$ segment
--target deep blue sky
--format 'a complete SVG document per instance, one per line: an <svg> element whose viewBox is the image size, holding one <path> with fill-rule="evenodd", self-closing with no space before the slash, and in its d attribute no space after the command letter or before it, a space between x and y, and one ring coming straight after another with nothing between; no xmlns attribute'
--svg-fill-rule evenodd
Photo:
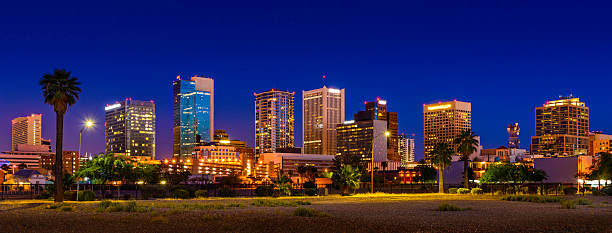
<svg viewBox="0 0 612 233"><path fill-rule="evenodd" d="M401 132L417 134L417 159L422 157L422 104L455 99L472 102L473 130L481 136L484 147L495 147L506 143L506 124L520 122L522 146L527 148L534 131L534 108L571 90L591 108L591 129L612 133L610 90L612 83L612 16L609 5L560 1L482 1L401 1L410 3L371 1L217 1L213 2L201 1L81 1L69 3L50 1L27 1L23 3L0 2L0 70L3 83L0 87L0 150L10 149L10 119L32 113L43 113L43 136L54 139L54 115L51 107L43 104L37 81L43 73L59 68L69 69L83 82L81 99L66 115L65 149L77 149L81 119L92 116L98 123L97 129L86 133L84 152L101 152L104 148L103 121L105 104L129 97L142 100L155 100L157 109L157 157L169 156L171 149L171 82L179 73L186 77L197 73L215 78L216 128L227 129L232 137L254 143L253 93L272 88L296 91L296 142L301 147L301 90L322 87L321 75L327 75L327 85L346 88L347 119L363 107L363 101L380 97L388 100L390 110L399 112Z"/></svg>

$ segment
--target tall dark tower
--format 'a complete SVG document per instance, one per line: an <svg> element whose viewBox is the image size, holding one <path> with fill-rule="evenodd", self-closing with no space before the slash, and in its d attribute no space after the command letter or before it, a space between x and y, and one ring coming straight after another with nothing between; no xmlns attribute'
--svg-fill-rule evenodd
<svg viewBox="0 0 612 233"><path fill-rule="evenodd" d="M519 147L520 142L519 137L520 129L518 123L512 123L514 124L509 124L507 128L507 131L509 135L508 142L508 148L511 149L518 149Z"/></svg>

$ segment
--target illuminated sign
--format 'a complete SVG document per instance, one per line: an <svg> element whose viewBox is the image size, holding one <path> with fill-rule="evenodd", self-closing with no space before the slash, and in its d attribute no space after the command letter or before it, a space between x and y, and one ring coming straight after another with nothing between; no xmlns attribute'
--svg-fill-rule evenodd
<svg viewBox="0 0 612 233"><path fill-rule="evenodd" d="M379 100L378 103L382 105L386 105L387 103L387 101L385 100Z"/></svg>
<svg viewBox="0 0 612 233"><path fill-rule="evenodd" d="M431 110L435 110L446 109L450 108L453 106L450 104L442 104L444 105L428 106L427 109L431 111Z"/></svg>
<svg viewBox="0 0 612 233"><path fill-rule="evenodd" d="M356 122L353 120L349 120L351 121L344 121L344 124L352 124Z"/></svg>
<svg viewBox="0 0 612 233"><path fill-rule="evenodd" d="M106 106L105 109L105 111L107 111L115 109L121 107L121 104L117 103L115 104Z"/></svg>
<svg viewBox="0 0 612 233"><path fill-rule="evenodd" d="M329 91L327 92L333 93L337 93L335 94L342 92L340 90L331 88L327 90Z"/></svg>
<svg viewBox="0 0 612 233"><path fill-rule="evenodd" d="M220 140L219 142L223 144L229 144L232 142L228 140Z"/></svg>

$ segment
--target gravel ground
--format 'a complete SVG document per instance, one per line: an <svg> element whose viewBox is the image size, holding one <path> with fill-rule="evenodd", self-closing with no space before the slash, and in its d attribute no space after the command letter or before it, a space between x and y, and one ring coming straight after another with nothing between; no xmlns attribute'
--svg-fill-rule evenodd
<svg viewBox="0 0 612 233"><path fill-rule="evenodd" d="M215 203L220 204L241 203L246 206L239 208L227 208L219 210L175 211L159 208L147 213L99 213L94 210L96 204L72 204L76 209L71 212L43 209L47 204L30 208L14 208L19 206L34 206L31 202L18 204L0 201L0 206L8 204L15 209L0 212L0 228L5 232L612 232L612 203L611 197L586 197L594 202L592 206L579 206L575 209L561 209L559 203L535 203L500 201L498 197L462 195L403 195L401 196L347 197L299 198L279 199L283 201L307 200L313 203L305 208L311 208L330 215L325 217L300 217L291 215L297 207L256 207L248 204L254 199L240 199L181 201L170 200L154 201L138 201L139 205L147 205L163 203L197 203L204 204ZM436 211L437 206L444 201L470 210L447 212Z"/></svg>

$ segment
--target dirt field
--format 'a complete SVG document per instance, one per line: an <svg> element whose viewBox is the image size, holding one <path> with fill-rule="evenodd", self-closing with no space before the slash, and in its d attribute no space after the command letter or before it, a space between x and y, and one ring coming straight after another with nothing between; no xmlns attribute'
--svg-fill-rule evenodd
<svg viewBox="0 0 612 233"><path fill-rule="evenodd" d="M111 212L98 209L99 202L81 203L68 203L69 208L46 209L52 202L32 201L8 201L0 202L0 228L5 232L612 232L612 203L612 197L586 197L593 202L589 205L578 205L576 209L562 209L560 203L536 203L501 201L499 196L473 195L451 195L421 194L419 195L363 195L352 197L333 196L317 198L271 198L259 199L253 198L137 201L138 212ZM312 217L295 216L294 211L298 208L307 208L316 210L322 216ZM438 205L445 202L469 209L461 211L436 211ZM264 200L263 206L252 205L256 200ZM569 200L579 197L564 197ZM297 201L307 205L298 205Z"/></svg>

